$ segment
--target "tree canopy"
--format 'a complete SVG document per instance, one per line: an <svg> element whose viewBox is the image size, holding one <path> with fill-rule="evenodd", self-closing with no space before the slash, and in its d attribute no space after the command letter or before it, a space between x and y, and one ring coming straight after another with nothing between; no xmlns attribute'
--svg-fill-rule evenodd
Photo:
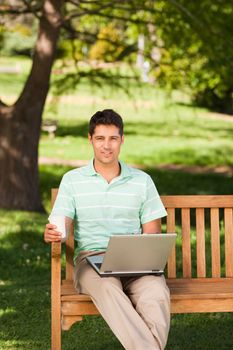
<svg viewBox="0 0 233 350"><path fill-rule="evenodd" d="M68 88L77 83L81 77L90 75L91 79L108 78L110 77L98 68L97 72L82 70L77 63L81 61L90 62L94 60L109 62L123 61L136 63L137 41L140 34L144 34L145 42L144 58L150 62L151 74L159 85L169 90L182 89L189 92L193 100L197 104L225 112L232 112L232 84L233 52L231 48L233 39L233 9L228 0L203 0L199 2L187 2L183 0L163 0L142 2L138 0L123 1L115 3L107 0L102 1L86 0L79 1L73 0L68 0L63 3L60 35L58 43L57 55L63 55L74 59L78 70L67 77L65 84L63 79L60 86ZM28 15L41 19L43 1L30 1L16 0L10 7L6 2L0 9L2 13L8 16L27 18L26 24L31 24ZM20 44L25 46L32 42L28 38L26 43L18 43L16 50L20 51Z"/></svg>
<svg viewBox="0 0 233 350"><path fill-rule="evenodd" d="M157 16L156 20L158 31L158 36L161 40L161 51L162 51L160 64L157 74L160 84L171 89L175 88L188 90L194 101L199 105L207 107L223 112L233 113L233 102L232 98L233 86L232 74L233 70L233 52L232 48L233 42L233 8L229 1L224 0L218 1L203 0L200 2L191 2L170 0L168 1L163 1L161 16Z"/></svg>
<svg viewBox="0 0 233 350"><path fill-rule="evenodd" d="M1 148L0 161L0 188L1 194L0 207L33 210L42 210L38 182L38 147L43 111L50 84L50 79L53 64L58 54L74 61L75 70L66 70L60 82L61 92L77 84L84 77L88 77L98 84L101 78L107 80L112 84L119 84L119 77L129 74L106 70L92 61L103 61L114 62L123 61L134 66L137 54L143 54L145 60L150 61L150 75L155 77L155 83L172 90L181 88L189 91L196 103L223 111L232 112L232 95L233 89L232 78L232 17L233 9L227 0L203 0L199 2L187 2L183 0L160 0L156 1L124 0L118 2L89 0L45 0L41 1L13 0L9 2L5 0L0 4L0 13L2 17L0 44L4 47L8 30L17 32L28 29L29 46L18 47L17 50L29 54L32 60L32 67L18 100L10 107L0 100L0 144ZM143 37L145 42L142 53L138 47L138 37ZM38 25L37 38L33 39L34 29ZM34 47L29 47L35 39Z"/></svg>

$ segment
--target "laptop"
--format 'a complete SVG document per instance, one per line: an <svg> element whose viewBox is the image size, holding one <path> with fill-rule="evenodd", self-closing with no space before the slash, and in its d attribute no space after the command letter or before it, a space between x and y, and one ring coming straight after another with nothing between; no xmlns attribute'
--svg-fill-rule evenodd
<svg viewBox="0 0 233 350"><path fill-rule="evenodd" d="M158 233L156 234L150 234L114 235L110 237L107 249L104 255L92 255L86 258L89 263L101 277L107 277L114 276L118 277L152 275L163 275L168 258L175 243L176 237L176 233L165 233L167 234Z"/></svg>

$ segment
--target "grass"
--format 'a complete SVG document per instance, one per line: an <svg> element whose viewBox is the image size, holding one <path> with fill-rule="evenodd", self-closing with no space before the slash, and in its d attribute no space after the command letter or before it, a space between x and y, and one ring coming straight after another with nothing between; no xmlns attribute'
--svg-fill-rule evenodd
<svg viewBox="0 0 233 350"><path fill-rule="evenodd" d="M40 145L40 155L47 157L61 157L65 159L86 159L90 157L91 151L86 138L89 118L96 110L113 107L124 116L125 124L125 144L122 149L122 159L129 162L153 166L157 164L176 164L212 166L233 165L233 126L232 121L208 119L212 114L200 109L196 109L191 106L178 104L171 100L168 104L163 102L162 96L151 87L146 89L136 102L140 107L135 107L131 100L125 100L121 94L110 100L96 97L88 97L80 93L74 95L72 99L68 97L61 99L56 111L56 117L59 123L56 137L52 141L47 135L43 133ZM44 117L53 119L55 115L50 109L51 104L48 103ZM139 94L138 89L134 87L135 97Z"/></svg>
<svg viewBox="0 0 233 350"><path fill-rule="evenodd" d="M0 255L1 259L0 272L0 296L1 300L0 313L0 349L44 350L50 348L50 247L42 242L42 237L44 224L47 220L47 215L23 212L8 212L0 210ZM208 350L217 349L221 350L230 349L233 345L233 336L231 331L233 324L233 316L229 313L224 314L215 313L211 314L172 315L171 328L168 343L166 350L192 350L199 349ZM232 179L219 175L209 175L187 174L179 172L172 173L166 170L156 170L147 168L147 170L156 182L162 193L232 193L233 189ZM92 350L113 349L123 349L102 318L98 316L84 318L80 324L75 324L69 332L63 332L62 339L63 349L67 350L78 349ZM68 167L46 166L40 166L42 196L47 209L49 210L49 191L52 185L58 186L61 175L69 169ZM193 251L195 250L195 236L192 239ZM178 269L182 268L179 262Z"/></svg>
<svg viewBox="0 0 233 350"><path fill-rule="evenodd" d="M122 151L122 158L127 162L144 164L148 173L152 176L161 194L233 194L233 185L232 176L227 177L219 174L193 174L156 168L155 165L172 163L190 165L233 165L232 122L219 119L209 119L214 116L205 110L194 108L190 104L178 103L176 99L167 98L165 94L148 86L138 87L133 85L131 89L134 99L130 98L122 92L109 90L107 86L96 90L84 81L71 95L62 97L57 105L55 96L50 96L44 114L45 119L58 119L59 127L55 139L50 139L46 133L42 134L40 146L40 156L57 157L64 159L87 159L92 155L86 139L88 118L98 109L112 107L118 110L125 117L126 125L125 129L126 141ZM0 349L13 350L17 349L26 350L46 350L50 348L50 247L42 242L44 224L47 220L47 214L40 214L16 211L10 212L0 211ZM224 350L233 348L233 316L229 313L214 313L208 314L173 315L168 343L166 350L210 350L215 349ZM63 349L71 350L82 349L86 350L119 349L123 348L100 316L85 317L83 322L74 325L69 332L64 332L62 336ZM40 165L41 196L48 213L50 209L50 187L57 187L63 174L71 168L64 166ZM30 66L28 61L21 59L22 75L0 74L1 83L0 92L4 100L13 101L21 89L28 70ZM0 64L7 66L14 64L19 60L0 58ZM195 232L192 233L192 248L195 253ZM181 269L181 261L177 266ZM211 259L207 254L207 260Z"/></svg>
<svg viewBox="0 0 233 350"><path fill-rule="evenodd" d="M123 92L119 90L114 90L108 85L104 85L98 88L83 80L74 90L72 94L58 97L50 94L44 113L44 119L58 119L58 128L56 137L52 140L46 133L42 133L39 152L41 156L62 158L67 160L86 159L91 156L91 150L87 141L88 121L91 115L97 110L105 108L114 108L124 117L126 141L122 151L122 159L128 162L142 164L151 167L158 164L174 164L212 166L233 166L233 121L222 119L219 114L214 114L200 108L195 108L189 104L186 96L176 93L173 97L169 97L153 86L147 85L138 86L135 82L129 85L130 98ZM30 66L28 61L21 59L22 73L18 75L1 74L0 94L9 102L15 99L21 88ZM3 66L6 61L3 57L0 62ZM11 64L15 64L14 58ZM52 80L56 80L56 74Z"/></svg>
<svg viewBox="0 0 233 350"><path fill-rule="evenodd" d="M197 118L185 116L181 117L179 121L171 118L166 121L161 121L155 114L152 120L146 118L136 122L126 117L125 135L126 137L125 144L122 148L122 159L129 162L151 166L158 164L213 165L211 166L226 165L233 165L233 147L232 140L233 134L232 123L216 121L207 122L204 118ZM87 121L69 120L64 121L60 120L56 137L52 141L47 135L43 134L40 145L40 155L47 157L61 157L65 159L88 159L91 155L91 151L86 136L88 128Z"/></svg>

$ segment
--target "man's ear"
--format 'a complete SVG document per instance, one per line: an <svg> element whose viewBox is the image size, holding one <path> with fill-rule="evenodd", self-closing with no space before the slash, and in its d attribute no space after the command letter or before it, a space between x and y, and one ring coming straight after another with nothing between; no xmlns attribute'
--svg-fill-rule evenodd
<svg viewBox="0 0 233 350"><path fill-rule="evenodd" d="M88 139L90 144L92 144L92 137L88 132Z"/></svg>
<svg viewBox="0 0 233 350"><path fill-rule="evenodd" d="M121 142L121 144L124 144L124 135L122 135Z"/></svg>

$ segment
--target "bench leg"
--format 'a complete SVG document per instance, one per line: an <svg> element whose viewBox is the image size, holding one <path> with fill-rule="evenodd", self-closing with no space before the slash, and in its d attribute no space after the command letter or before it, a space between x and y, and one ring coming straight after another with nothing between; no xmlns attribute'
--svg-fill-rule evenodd
<svg viewBox="0 0 233 350"><path fill-rule="evenodd" d="M52 266L51 273L51 350L61 350L61 264L60 260L61 248L61 243L54 242L52 245L52 257L51 268Z"/></svg>
<svg viewBox="0 0 233 350"><path fill-rule="evenodd" d="M54 308L52 307L51 334L51 350L61 350L61 320L60 307L56 308Z"/></svg>

